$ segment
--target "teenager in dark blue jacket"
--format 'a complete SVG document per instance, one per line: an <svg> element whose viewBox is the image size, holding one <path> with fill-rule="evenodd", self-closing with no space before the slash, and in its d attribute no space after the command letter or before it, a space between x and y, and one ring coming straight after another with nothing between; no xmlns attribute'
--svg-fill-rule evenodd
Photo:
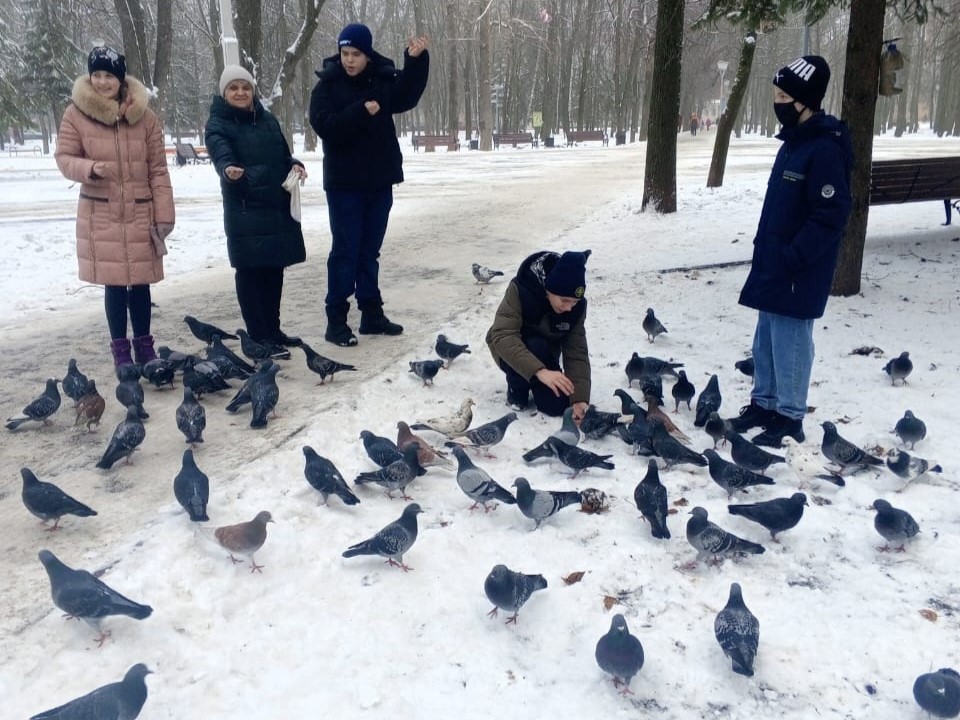
<svg viewBox="0 0 960 720"><path fill-rule="evenodd" d="M358 344L347 322L350 295L355 295L361 313L360 334L399 335L404 328L385 317L379 285L379 257L393 201L392 186L403 181L402 159L392 115L414 109L425 89L430 65L426 37L411 40L406 50L403 71L397 70L393 62L373 51L371 31L362 24L348 24L338 37L339 54L326 59L311 97L310 122L323 143L323 185L326 192L332 240L328 263L328 288L325 303L328 322L325 340L344 347Z"/></svg>
<svg viewBox="0 0 960 720"><path fill-rule="evenodd" d="M751 401L731 423L737 433L759 426L766 430L752 439L755 444L779 447L785 435L802 442L805 436L802 428L814 355L813 322L823 315L838 258L840 244L851 206L849 179L853 158L847 125L820 109L830 76L829 64L819 56L804 56L783 68L774 76L774 109L783 129L777 137L783 141L771 173L754 244L752 266L738 302L759 311L753 343L755 370Z"/></svg>

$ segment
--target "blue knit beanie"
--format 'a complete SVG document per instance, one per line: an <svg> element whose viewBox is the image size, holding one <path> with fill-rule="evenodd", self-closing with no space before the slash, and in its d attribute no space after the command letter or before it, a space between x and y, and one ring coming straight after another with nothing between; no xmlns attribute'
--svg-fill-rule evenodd
<svg viewBox="0 0 960 720"><path fill-rule="evenodd" d="M369 58L373 55L372 35L370 29L365 25L357 23L353 23L344 27L340 33L338 39L338 49L345 47L352 47L360 51Z"/></svg>
<svg viewBox="0 0 960 720"><path fill-rule="evenodd" d="M549 292L562 297L582 298L585 291L585 264L591 253L591 249L581 252L567 251L562 254L545 278L545 288Z"/></svg>
<svg viewBox="0 0 960 720"><path fill-rule="evenodd" d="M124 81L126 72L125 57L117 51L110 47L106 46L97 46L92 49L88 56L88 74L92 75L95 71L105 71L115 76L122 82Z"/></svg>

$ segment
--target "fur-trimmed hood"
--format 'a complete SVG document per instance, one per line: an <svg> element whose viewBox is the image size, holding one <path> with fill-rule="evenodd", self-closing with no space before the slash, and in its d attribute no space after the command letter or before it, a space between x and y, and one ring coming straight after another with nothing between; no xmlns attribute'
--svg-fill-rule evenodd
<svg viewBox="0 0 960 720"><path fill-rule="evenodd" d="M82 75L75 80L72 91L71 99L75 106L85 115L100 123L107 125L114 125L119 115L119 101L105 98L95 92L88 75ZM124 119L131 125L135 125L142 119L149 107L150 96L145 86L139 80L127 75L124 81L125 85L124 92L126 97L127 107Z"/></svg>

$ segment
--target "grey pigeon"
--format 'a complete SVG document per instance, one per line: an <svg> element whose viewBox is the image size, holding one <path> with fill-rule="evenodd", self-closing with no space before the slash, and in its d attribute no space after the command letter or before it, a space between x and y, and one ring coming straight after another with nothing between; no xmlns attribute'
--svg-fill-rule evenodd
<svg viewBox="0 0 960 720"><path fill-rule="evenodd" d="M775 484L771 478L756 473L721 458L715 450L707 449L702 454L707 457L710 476L727 494L729 499L735 491L745 491L750 487L760 485L771 485Z"/></svg>
<svg viewBox="0 0 960 720"><path fill-rule="evenodd" d="M213 531L214 538L228 553L230 559L235 565L243 561L234 556L236 555L248 558L251 563L251 572L261 572L264 566L256 563L255 554L264 545L267 535L267 524L273 522L271 513L267 511L260 511L252 520L231 525L218 527Z"/></svg>
<svg viewBox="0 0 960 720"><path fill-rule="evenodd" d="M799 523L803 515L804 507L808 505L806 495L802 493L795 493L789 498L781 498L749 504L728 505L728 511L734 515L738 515L761 525L770 531L772 539L776 540L776 534L792 528Z"/></svg>
<svg viewBox="0 0 960 720"><path fill-rule="evenodd" d="M275 364L272 359L265 359L259 363L254 373L248 376L242 385L234 396L226 406L225 410L232 413L237 411L244 406L252 402L252 396L251 391L255 382L252 378L258 378L268 372Z"/></svg>
<svg viewBox="0 0 960 720"><path fill-rule="evenodd" d="M510 412L494 421L476 427L454 435L453 438L463 438L465 442L457 440L447 443L448 446L455 445L478 448L487 448L497 444L502 440L509 425L517 419L517 413Z"/></svg>
<svg viewBox="0 0 960 720"><path fill-rule="evenodd" d="M649 423L650 427L650 444L657 455L663 459L668 468L678 464L691 464L702 467L707 465L708 461L700 454L695 452L670 435L663 423L657 418Z"/></svg>
<svg viewBox="0 0 960 720"><path fill-rule="evenodd" d="M472 274L478 284L487 284L494 278L505 274L501 271L495 270L477 263L472 263Z"/></svg>
<svg viewBox="0 0 960 720"><path fill-rule="evenodd" d="M44 392L29 403L23 410L21 416L8 419L5 427L9 430L15 430L23 424L32 421L41 422L45 425L49 424L48 418L60 408L61 398L56 385L61 381L50 377L46 382Z"/></svg>
<svg viewBox="0 0 960 720"><path fill-rule="evenodd" d="M785 463L785 458L768 452L748 441L743 436L729 428L724 437L731 443L731 457L737 465L750 471L763 474L771 464Z"/></svg>
<svg viewBox="0 0 960 720"><path fill-rule="evenodd" d="M191 389L198 399L205 394L218 392L224 390L230 389L230 385L226 381L220 368L216 363L209 361L202 361L198 362L190 361L189 365L185 367L183 378L183 384Z"/></svg>
<svg viewBox="0 0 960 720"><path fill-rule="evenodd" d="M615 431L617 425L620 421L621 416L617 413L598 411L592 404L587 407L581 420L579 429L583 436L589 439L598 440Z"/></svg>
<svg viewBox="0 0 960 720"><path fill-rule="evenodd" d="M918 705L932 716L939 718L954 718L960 716L960 674L951 668L941 668L935 672L923 674L918 676L913 686L913 695Z"/></svg>
<svg viewBox="0 0 960 720"><path fill-rule="evenodd" d="M648 403L651 396L655 399L657 407L664 406L664 397L662 377L658 374L644 374L640 379L640 386L641 394Z"/></svg>
<svg viewBox="0 0 960 720"><path fill-rule="evenodd" d="M420 465L418 460L419 444L414 443L405 448L401 458L374 472L364 472L359 474L354 481L357 485L372 483L377 484L384 488L388 496L393 500L393 492L399 490L402 498L406 500L411 499L405 492L405 488L417 477L426 473L425 469Z"/></svg>
<svg viewBox="0 0 960 720"><path fill-rule="evenodd" d="M429 430L444 435L451 436L466 431L472 422L474 402L473 398L466 398L461 403L459 408L455 413L445 416L440 416L423 421L410 426L412 430Z"/></svg>
<svg viewBox="0 0 960 720"><path fill-rule="evenodd" d="M648 342L653 343L658 335L667 333L667 329L655 315L653 308L647 308L642 324L642 328L647 335Z"/></svg>
<svg viewBox="0 0 960 720"><path fill-rule="evenodd" d="M755 362L753 358L749 357L734 363L734 368L747 377L753 377L755 372Z"/></svg>
<svg viewBox="0 0 960 720"><path fill-rule="evenodd" d="M78 368L76 359L71 358L68 362L68 367L67 372L61 383L65 395L72 399L76 404L87 391L88 379Z"/></svg>
<svg viewBox="0 0 960 720"><path fill-rule="evenodd" d="M330 377L332 382L336 373L344 371L356 371L356 367L352 365L341 363L321 355L304 342L301 342L300 347L305 354L307 367L313 372L320 376L321 380L320 384L324 384L327 377Z"/></svg>
<svg viewBox="0 0 960 720"><path fill-rule="evenodd" d="M145 676L153 673L142 662L130 667L121 681L102 686L85 695L57 707L32 716L29 720L135 720L139 715L148 695Z"/></svg>
<svg viewBox="0 0 960 720"><path fill-rule="evenodd" d="M628 380L628 387L632 386L633 382L639 382L644 375L644 364L642 359L637 352L634 352L628 362L626 363L625 370Z"/></svg>
<svg viewBox="0 0 960 720"><path fill-rule="evenodd" d="M629 688L631 680L641 669L644 663L644 653L641 641L630 633L623 614L613 616L609 631L599 639L595 649L595 658L600 668L605 672L613 676L613 683L616 688L621 688L620 694L632 694Z"/></svg>
<svg viewBox="0 0 960 720"><path fill-rule="evenodd" d="M518 506L523 515L535 521L534 530L538 528L543 521L567 506L578 505L582 502L582 493L575 491L554 491L534 490L526 479L521 477L516 479L513 486L517 488L516 500Z"/></svg>
<svg viewBox="0 0 960 720"><path fill-rule="evenodd" d="M266 359L276 359L289 360L291 357L290 351L281 346L270 343L262 343L250 337L245 330L239 328L236 332L240 339L241 352L248 358L254 361L258 361Z"/></svg>
<svg viewBox="0 0 960 720"><path fill-rule="evenodd" d="M320 455L311 447L305 445L302 450L305 458L304 474L308 483L320 493L324 506L328 503L329 495L336 495L346 505L356 505L361 502L349 488L343 477L332 461Z"/></svg>
<svg viewBox="0 0 960 720"><path fill-rule="evenodd" d="M940 473L943 470L939 464L930 465L930 462L920 457L912 456L905 451L891 450L888 454L886 461L887 466L893 473L909 482L910 481L928 472Z"/></svg>
<svg viewBox="0 0 960 720"><path fill-rule="evenodd" d="M54 525L46 529L52 531L58 530L60 518L65 515L75 515L81 517L97 516L97 512L67 494L53 483L40 481L30 469L22 468L20 472L22 477L22 501L27 510L45 522L54 520Z"/></svg>
<svg viewBox="0 0 960 720"><path fill-rule="evenodd" d="M229 333L211 324L199 320L188 315L183 318L190 330L195 337L209 345L213 342L214 335L221 337L219 338L238 340L237 336Z"/></svg>
<svg viewBox="0 0 960 720"><path fill-rule="evenodd" d="M839 466L841 475L848 471L854 471L871 466L882 466L884 462L866 452L838 434L836 426L831 422L827 421L822 423L824 434L821 446L821 451L826 458Z"/></svg>
<svg viewBox="0 0 960 720"><path fill-rule="evenodd" d="M891 384L895 386L897 379L906 385L906 379L911 373L913 369L913 364L909 357L909 352L904 351L896 358L892 359L886 363L883 369L891 378Z"/></svg>
<svg viewBox="0 0 960 720"><path fill-rule="evenodd" d="M545 578L541 575L530 575L512 571L504 565L498 563L487 576L484 583L484 591L487 597L495 606L487 615L495 618L500 610L514 613L506 619L506 624L516 624L519 611L535 591L547 588L548 584Z"/></svg>
<svg viewBox="0 0 960 720"><path fill-rule="evenodd" d="M926 435L926 427L925 423L914 415L912 411L906 410L903 417L897 421L894 430L895 433L905 445L909 443L910 450L914 449L916 443L924 439Z"/></svg>
<svg viewBox="0 0 960 720"><path fill-rule="evenodd" d="M546 441L551 450L562 464L574 471L573 477L590 468L599 468L611 470L615 468L614 463L609 461L612 455L599 455L575 446L569 445L554 437L550 437Z"/></svg>
<svg viewBox="0 0 960 720"><path fill-rule="evenodd" d="M643 415L636 415L628 425L618 425L617 430L622 440L631 446L633 453L638 455L649 456L657 454L652 445L652 431L655 424L647 421L646 416L646 410Z"/></svg>
<svg viewBox="0 0 960 720"><path fill-rule="evenodd" d="M722 398L719 387L718 375L712 374L707 385L698 398L696 409L696 415L694 425L697 427L704 427L712 412L719 412L722 402Z"/></svg>
<svg viewBox="0 0 960 720"><path fill-rule="evenodd" d="M579 444L580 438L580 431L573 419L573 407L568 407L564 410L561 428L553 432L550 437L559 439L562 442L575 447ZM523 454L522 459L526 462L531 462L537 459L556 457L550 446L549 438L538 446Z"/></svg>
<svg viewBox="0 0 960 720"><path fill-rule="evenodd" d="M716 449L718 443L722 438L724 446L726 444L725 433L731 429L727 420L723 419L717 411L712 411L703 426L705 431L714 441L714 449Z"/></svg>
<svg viewBox="0 0 960 720"><path fill-rule="evenodd" d="M370 459L377 465L382 468L387 466L396 461L402 459L403 455L394 441L388 438L376 435L370 431L364 429L360 434L365 451Z"/></svg>
<svg viewBox="0 0 960 720"><path fill-rule="evenodd" d="M39 554L39 558L45 568L49 578L54 605L71 617L83 620L100 634L95 640L101 647L111 633L100 629L100 624L103 618L113 615L124 615L141 621L152 614L152 607L135 602L125 597L108 586L92 574L84 570L75 570L62 563L51 551L43 550Z"/></svg>
<svg viewBox="0 0 960 720"><path fill-rule="evenodd" d="M725 556L741 553L754 554L762 554L766 550L761 545L742 539L709 521L708 514L704 508L697 506L690 511L693 517L688 520L686 531L687 540L697 551L696 561L709 557L715 559L720 559Z"/></svg>
<svg viewBox="0 0 960 720"><path fill-rule="evenodd" d="M149 415L143 408L145 397L143 389L140 383L140 372L138 366L128 364L117 367L118 384L115 389L115 397L125 408L136 407L138 412L138 417L142 420L148 419Z"/></svg>
<svg viewBox="0 0 960 720"><path fill-rule="evenodd" d="M196 400L192 390L188 387L184 387L183 399L175 413L177 427L184 436L187 443L193 445L204 442L202 434L206 426L205 408Z"/></svg>
<svg viewBox="0 0 960 720"><path fill-rule="evenodd" d="M492 479L487 472L475 465L463 449L454 446L453 452L458 461L457 482L460 488L474 503L470 509L474 509L480 504L486 513L491 510L487 503L498 501L507 504L517 504L514 496Z"/></svg>
<svg viewBox="0 0 960 720"><path fill-rule="evenodd" d="M392 566L398 567L405 572L409 572L412 568L403 563L403 556L412 546L417 539L418 533L417 515L423 512L419 504L411 503L405 507L400 517L383 528L372 537L349 547L342 555L346 558L362 555L377 555L387 558L386 562Z"/></svg>
<svg viewBox="0 0 960 720"><path fill-rule="evenodd" d="M918 523L907 511L893 507L887 500L877 499L872 506L876 513L874 520L874 526L876 530L888 543L879 549L885 551L890 549L890 543L899 543L898 551L903 553L907 541L915 537L920 531Z"/></svg>
<svg viewBox="0 0 960 720"><path fill-rule="evenodd" d="M171 364L176 371L181 371L191 362L195 362L199 360L197 356L175 350L167 346L159 346L156 351L158 356L165 361Z"/></svg>
<svg viewBox="0 0 960 720"><path fill-rule="evenodd" d="M252 413L250 428L262 428L267 426L267 417L272 414L276 417L275 408L279 399L279 388L276 381L276 376L281 367L275 364L263 373L252 376L250 390L251 395Z"/></svg>
<svg viewBox="0 0 960 720"><path fill-rule="evenodd" d="M202 369L205 373L208 369L206 365L213 366L224 380L235 379L245 380L259 367L268 360L261 360L259 365L253 368L253 371L247 369L251 366L245 363L244 366L240 366L225 355L212 354L208 353L209 357L205 360L200 360L199 363L207 363ZM197 361L189 361L193 363L192 367L198 368L199 364Z"/></svg>
<svg viewBox="0 0 960 720"><path fill-rule="evenodd" d="M152 384L155 388L160 389L166 386L173 386L176 373L176 367L174 363L158 357L145 363L141 368L142 377Z"/></svg>
<svg viewBox="0 0 960 720"><path fill-rule="evenodd" d="M468 344L457 344L449 341L444 334L438 334L435 346L435 350L438 356L445 361L448 367L458 357L462 354L471 354Z"/></svg>
<svg viewBox="0 0 960 720"><path fill-rule="evenodd" d="M716 638L725 656L731 659L733 672L750 677L754 674L753 666L759 643L759 621L746 606L743 600L741 586L737 583L732 583L727 604L717 615L714 626Z"/></svg>
<svg viewBox="0 0 960 720"><path fill-rule="evenodd" d="M643 516L650 523L652 537L659 539L667 539L671 537L667 526L668 510L668 501L667 490L660 482L658 466L654 459L649 459L647 473L634 490L634 498L636 506Z"/></svg>
<svg viewBox="0 0 960 720"><path fill-rule="evenodd" d="M621 415L631 415L635 419L639 416L645 419L646 415L646 409L623 389L618 389L614 391L614 395L620 399L621 403Z"/></svg>
<svg viewBox="0 0 960 720"><path fill-rule="evenodd" d="M642 365L642 375L653 375L676 378L678 377L677 369L683 367L685 363L679 363L665 360L651 356L645 356L640 358Z"/></svg>
<svg viewBox="0 0 960 720"><path fill-rule="evenodd" d="M695 387L688 379L685 371L682 370L678 372L679 377L671 389L671 393L675 401L675 413L678 412L680 403L685 403L690 411L691 407L690 403L696 393Z"/></svg>
<svg viewBox="0 0 960 720"><path fill-rule="evenodd" d="M445 366L443 360L423 360L421 361L409 361L409 372L413 373L422 380L424 386L432 385L434 377L438 374L439 370Z"/></svg>
<svg viewBox="0 0 960 720"><path fill-rule="evenodd" d="M109 469L118 461L124 458L128 459L145 438L145 429L138 412L139 406L131 405L127 410L126 418L117 425L106 450L96 467L102 469Z"/></svg>
<svg viewBox="0 0 960 720"><path fill-rule="evenodd" d="M206 510L209 497L209 477L197 467L193 454L193 450L188 448L183 452L181 469L175 477L173 483L174 494L178 502L188 514L192 522L205 522L209 520Z"/></svg>
<svg viewBox="0 0 960 720"><path fill-rule="evenodd" d="M76 417L74 425L78 426L82 424L86 424L88 433L92 431L91 425L95 425L99 426L100 420L105 409L105 400L99 393L97 389L95 380L90 379L87 385L87 392L81 397L76 406Z"/></svg>
<svg viewBox="0 0 960 720"><path fill-rule="evenodd" d="M204 350L204 354L208 360L213 360L217 358L225 360L231 365L249 374L254 372L255 367L247 362L223 344L221 335L213 334L209 345Z"/></svg>

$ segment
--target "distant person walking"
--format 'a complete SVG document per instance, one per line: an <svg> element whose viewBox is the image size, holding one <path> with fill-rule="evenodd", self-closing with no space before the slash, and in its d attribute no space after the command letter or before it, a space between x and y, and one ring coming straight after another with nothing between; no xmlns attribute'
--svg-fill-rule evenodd
<svg viewBox="0 0 960 720"><path fill-rule="evenodd" d="M156 358L151 330L151 285L163 279L163 256L167 251L164 239L174 230L175 212L161 123L148 106L150 94L141 82L127 75L124 56L108 46L93 47L87 59L88 73L75 80L70 104L64 113L57 138L56 161L63 176L80 184L76 226L77 252L80 280L105 286L105 312L111 338L110 346L115 366L147 362ZM132 345L128 335L128 314L133 336Z"/></svg>
<svg viewBox="0 0 960 720"><path fill-rule="evenodd" d="M731 423L737 433L759 426L766 429L752 440L755 444L779 447L786 435L801 443L804 439L803 424L814 357L813 321L823 315L837 263L840 244L852 203L849 181L853 157L848 125L820 109L830 77L830 67L821 56L805 56L780 69L774 77L774 111L783 128L777 136L782 142L771 173L755 239L751 269L740 295L739 303L759 311L753 342L754 375L751 401Z"/></svg>
<svg viewBox="0 0 960 720"><path fill-rule="evenodd" d="M247 332L257 342L266 346L272 355L285 355L284 346L298 346L301 338L287 335L281 328L280 316L285 267L303 262L306 256L297 203L291 208L291 194L284 186L285 181L302 182L308 175L302 163L293 157L277 120L262 104L257 93L255 80L245 68L231 64L224 69L219 82L220 96L213 97L205 132L205 143L220 180L224 209L224 222L229 260L235 271L236 294Z"/></svg>
<svg viewBox="0 0 960 720"><path fill-rule="evenodd" d="M392 115L414 109L426 87L429 70L428 39L421 37L411 39L404 53L404 70L397 70L393 62L374 51L371 32L364 24L350 24L343 28L338 37L338 54L325 59L311 98L310 123L323 142L323 187L326 192L332 244L327 263L328 285L325 306L327 317L326 340L342 347L357 345L357 339L347 322L350 296L354 295L361 314L359 334L399 335L404 328L385 317L379 281L379 258L393 201L393 185L403 182L402 159Z"/></svg>
<svg viewBox="0 0 960 720"><path fill-rule="evenodd" d="M690 132L693 137L695 137L699 128L699 119L697 113L693 112L690 117L689 126Z"/></svg>
<svg viewBox="0 0 960 720"><path fill-rule="evenodd" d="M708 116L704 121L705 130L708 132L710 131L712 124L712 119Z"/></svg>

